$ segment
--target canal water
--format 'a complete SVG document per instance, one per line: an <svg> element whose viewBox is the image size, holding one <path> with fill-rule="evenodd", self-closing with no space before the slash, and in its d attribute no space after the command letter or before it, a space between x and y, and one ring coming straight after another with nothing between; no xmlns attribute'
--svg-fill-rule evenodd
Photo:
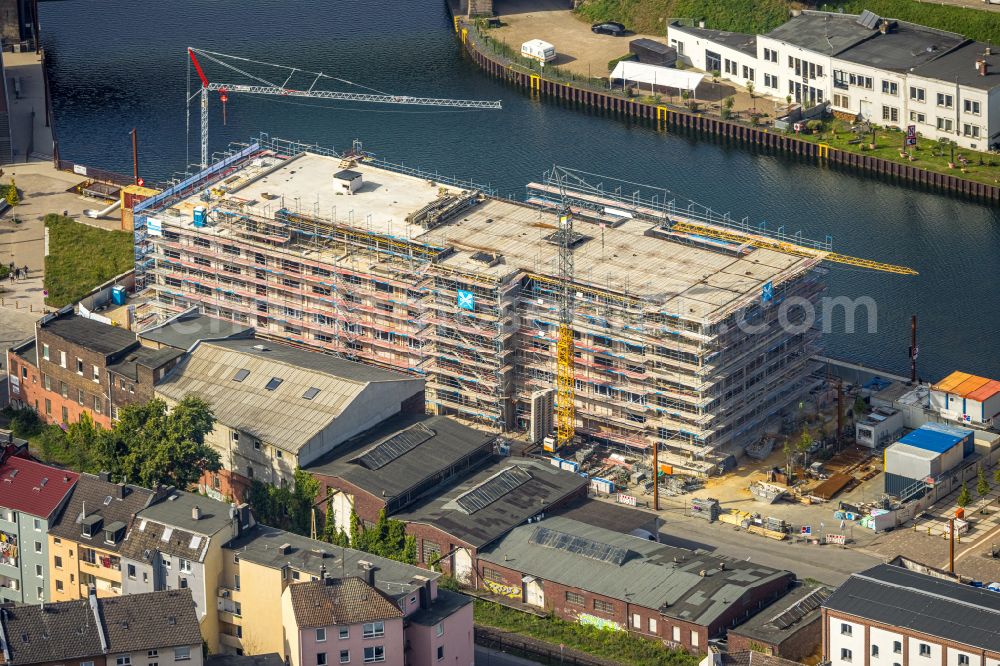
<svg viewBox="0 0 1000 666"><path fill-rule="evenodd" d="M130 128L139 128L141 173L152 179L169 178L197 157L197 113L192 114L192 143L185 145L186 46L191 46L328 73L386 92L422 96L503 100L502 113L381 106L358 109L338 103L231 95L225 127L217 97L212 100L210 143L214 150L261 133L345 149L355 137L383 158L491 184L503 194L523 195L525 185L553 163L653 185L719 210L818 239L832 235L835 251L916 267L919 277L903 277L833 265L827 278L830 296L871 297L878 308L873 333L862 316L851 334L844 331L843 317L833 318L825 349L831 354L908 375L909 315L919 315L920 375L934 380L955 369L1000 377L1000 297L1000 212L983 205L701 139L657 132L654 128L538 100L484 76L459 50L443 0L394 2L303 0L188 0L160 3L66 1L41 3L42 34L50 57L56 128L62 158L127 173L131 168Z"/></svg>

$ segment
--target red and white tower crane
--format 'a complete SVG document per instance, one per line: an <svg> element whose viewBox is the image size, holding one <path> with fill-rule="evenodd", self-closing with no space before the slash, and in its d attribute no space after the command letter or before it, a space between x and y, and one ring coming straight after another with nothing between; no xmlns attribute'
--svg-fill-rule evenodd
<svg viewBox="0 0 1000 666"><path fill-rule="evenodd" d="M188 91L187 106L190 113L190 105L195 96L200 94L200 132L201 136L200 165L202 169L208 168L208 110L209 92L218 91L224 110L230 93L243 93L346 101L364 103L379 103L474 109L501 109L500 101L457 100L453 99L426 98L389 94L319 72L311 72L297 68L280 65L189 47L187 51L190 61L201 82L201 88L192 93ZM199 58L212 62L245 79L244 83L210 81L203 68ZM332 81L361 89L365 92L336 91L317 88L317 83ZM274 74L251 73L250 69L266 69L270 72L277 72L285 76L284 81L280 83L263 78ZM311 81L306 89L289 87L293 79Z"/></svg>

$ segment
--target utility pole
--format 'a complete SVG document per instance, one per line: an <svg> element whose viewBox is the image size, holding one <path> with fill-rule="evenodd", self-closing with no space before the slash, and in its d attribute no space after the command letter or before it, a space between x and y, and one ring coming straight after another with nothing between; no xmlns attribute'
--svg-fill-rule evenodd
<svg viewBox="0 0 1000 666"><path fill-rule="evenodd" d="M954 518L949 518L949 570L953 575L955 571L955 555L954 551L955 535L955 522Z"/></svg>
<svg viewBox="0 0 1000 666"><path fill-rule="evenodd" d="M132 143L133 171L133 184L139 185L138 166L137 134L137 129L133 128L130 132Z"/></svg>
<svg viewBox="0 0 1000 666"><path fill-rule="evenodd" d="M844 413L843 408L843 381L838 378L837 391L837 436L836 436L838 452L842 449L843 421L843 417Z"/></svg>
<svg viewBox="0 0 1000 666"><path fill-rule="evenodd" d="M914 314L911 319L911 340L910 349L911 371L911 383L917 383L917 373L916 362L918 353L917 340L917 316Z"/></svg>

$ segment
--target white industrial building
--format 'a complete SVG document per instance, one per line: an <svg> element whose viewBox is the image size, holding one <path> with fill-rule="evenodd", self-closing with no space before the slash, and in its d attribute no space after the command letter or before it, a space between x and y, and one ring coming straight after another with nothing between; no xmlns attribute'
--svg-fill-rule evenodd
<svg viewBox="0 0 1000 666"><path fill-rule="evenodd" d="M946 418L971 424L994 425L1000 416L1000 381L990 379L956 371L930 387L930 408Z"/></svg>
<svg viewBox="0 0 1000 666"><path fill-rule="evenodd" d="M902 432L904 425L903 413L898 410L886 407L877 407L863 419L856 423L856 441L858 445L865 446L869 448L879 448L896 439Z"/></svg>
<svg viewBox="0 0 1000 666"><path fill-rule="evenodd" d="M983 151L1000 142L1000 55L997 47L965 38L958 34L865 13L860 16L816 11L804 11L767 34L757 36L691 27L675 22L668 26L668 38L683 62L744 86L751 81L757 93L780 100L789 98L806 106L827 102L833 112L864 118L878 125L906 128L912 124L923 138L954 140L959 146Z"/></svg>

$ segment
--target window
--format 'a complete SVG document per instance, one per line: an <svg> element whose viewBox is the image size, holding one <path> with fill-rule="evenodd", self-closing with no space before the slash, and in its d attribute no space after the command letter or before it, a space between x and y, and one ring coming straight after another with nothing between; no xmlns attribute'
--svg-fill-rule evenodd
<svg viewBox="0 0 1000 666"><path fill-rule="evenodd" d="M147 657L150 658L157 658L158 656L158 650L154 649L147 651Z"/></svg>
<svg viewBox="0 0 1000 666"><path fill-rule="evenodd" d="M883 94L893 95L894 96L898 95L898 84L892 81L882 80L882 90Z"/></svg>
<svg viewBox="0 0 1000 666"><path fill-rule="evenodd" d="M60 382L60 393L63 398L68 398L68 385L64 382Z"/></svg>
<svg viewBox="0 0 1000 666"><path fill-rule="evenodd" d="M182 558L178 558L179 571L185 573L192 573L192 568L191 561Z"/></svg>
<svg viewBox="0 0 1000 666"><path fill-rule="evenodd" d="M43 385L45 389L50 391L52 390L51 385L51 377L43 373L42 378Z"/></svg>
<svg viewBox="0 0 1000 666"><path fill-rule="evenodd" d="M374 622L372 623L365 623L363 626L363 638L367 639L384 636L384 622Z"/></svg>
<svg viewBox="0 0 1000 666"><path fill-rule="evenodd" d="M43 568L41 564L36 564L35 566L36 576L40 578L44 578L44 573Z"/></svg>
<svg viewBox="0 0 1000 666"><path fill-rule="evenodd" d="M598 599L593 600L593 610L608 613L614 613L614 605L606 601Z"/></svg>
<svg viewBox="0 0 1000 666"><path fill-rule="evenodd" d="M45 404L45 411L46 415L51 415L51 400L47 398L44 400Z"/></svg>
<svg viewBox="0 0 1000 666"><path fill-rule="evenodd" d="M946 118L938 117L936 126L938 130L949 132L953 131L953 122L951 118Z"/></svg>
<svg viewBox="0 0 1000 666"><path fill-rule="evenodd" d="M67 366L67 356L65 351L60 351L60 366L64 368L68 367Z"/></svg>
<svg viewBox="0 0 1000 666"><path fill-rule="evenodd" d="M34 531L39 532L42 530L42 526L41 521L39 518L33 518L33 527ZM41 551L37 551L35 552L39 552Z"/></svg>
<svg viewBox="0 0 1000 666"><path fill-rule="evenodd" d="M94 411L97 413L103 413L103 402L101 397L94 395Z"/></svg>
<svg viewBox="0 0 1000 666"><path fill-rule="evenodd" d="M325 652L318 652L316 656L316 662L317 666L326 666L327 662L327 656Z"/></svg>
<svg viewBox="0 0 1000 666"><path fill-rule="evenodd" d="M842 623L840 633L845 636L852 636L853 629L851 625L846 623Z"/></svg>
<svg viewBox="0 0 1000 666"><path fill-rule="evenodd" d="M742 75L745 80L754 81L755 79L755 73L754 69L744 65L742 68Z"/></svg>
<svg viewBox="0 0 1000 666"><path fill-rule="evenodd" d="M899 119L898 114L898 108L883 105L882 110L882 120L890 122L898 122Z"/></svg>
<svg viewBox="0 0 1000 666"><path fill-rule="evenodd" d="M275 377L272 377L270 381L265 385L265 389L269 391L273 391L279 387L283 381L283 379Z"/></svg>
<svg viewBox="0 0 1000 666"><path fill-rule="evenodd" d="M438 637L442 636L444 634L444 630L443 623L439 623L435 625L435 636Z"/></svg>
<svg viewBox="0 0 1000 666"><path fill-rule="evenodd" d="M340 650L340 663L345 664L350 662L350 654L349 650Z"/></svg>
<svg viewBox="0 0 1000 666"><path fill-rule="evenodd" d="M438 646L437 649L436 653L436 657L439 661L444 659L444 646Z"/></svg>
<svg viewBox="0 0 1000 666"><path fill-rule="evenodd" d="M174 661L185 661L190 659L190 647L185 646L181 647L174 648Z"/></svg>
<svg viewBox="0 0 1000 666"><path fill-rule="evenodd" d="M364 663L370 663L381 662L385 661L384 646L381 646L364 647Z"/></svg>
<svg viewBox="0 0 1000 666"><path fill-rule="evenodd" d="M136 579L136 570L134 565L128 563L127 568L127 575L129 579L134 580Z"/></svg>
<svg viewBox="0 0 1000 666"><path fill-rule="evenodd" d="M926 123L926 115L923 113L912 111L910 113L910 121L917 123Z"/></svg>
<svg viewBox="0 0 1000 666"><path fill-rule="evenodd" d="M62 561L62 557L60 556L54 556L54 565L56 569L62 569L63 564Z"/></svg>
<svg viewBox="0 0 1000 666"><path fill-rule="evenodd" d="M234 607L233 614L238 617L242 617L241 606L241 602L234 602Z"/></svg>
<svg viewBox="0 0 1000 666"><path fill-rule="evenodd" d="M942 93L937 93L937 105L940 107L949 108L953 108L953 95Z"/></svg>
<svg viewBox="0 0 1000 666"><path fill-rule="evenodd" d="M893 653L896 654L901 654L902 652L902 645L901 641L894 641L893 644Z"/></svg>
<svg viewBox="0 0 1000 666"><path fill-rule="evenodd" d="M78 393L77 400L78 404L83 405L85 401L85 394L83 390L82 389L78 389Z"/></svg>
<svg viewBox="0 0 1000 666"><path fill-rule="evenodd" d="M63 582L62 580L56 579L55 583L55 587L57 591L63 591L64 587Z"/></svg>
<svg viewBox="0 0 1000 666"><path fill-rule="evenodd" d="M240 575L235 573L234 578L234 588L237 592L241 589L240 582Z"/></svg>
<svg viewBox="0 0 1000 666"><path fill-rule="evenodd" d="M649 633L653 634L657 634L657 620L652 617L648 619L648 629Z"/></svg>
<svg viewBox="0 0 1000 666"><path fill-rule="evenodd" d="M777 51L766 47L763 49L764 57L763 55L765 61L776 63L778 59L778 55Z"/></svg>
<svg viewBox="0 0 1000 666"><path fill-rule="evenodd" d="M339 637L338 635L339 640L349 639L349 627L340 627L339 630Z"/></svg>
<svg viewBox="0 0 1000 666"><path fill-rule="evenodd" d="M930 657L931 653L931 645L924 643L919 643L919 655L922 657Z"/></svg>
<svg viewBox="0 0 1000 666"><path fill-rule="evenodd" d="M641 629L642 623L640 614L636 613L632 613L632 627L636 629Z"/></svg>
<svg viewBox="0 0 1000 666"><path fill-rule="evenodd" d="M777 89L778 87L778 77L765 73L764 76L764 86L768 88Z"/></svg>
<svg viewBox="0 0 1000 666"><path fill-rule="evenodd" d="M94 666L94 662L92 661L83 661L79 663L79 666Z"/></svg>
<svg viewBox="0 0 1000 666"><path fill-rule="evenodd" d="M841 661L852 662L852 650L845 648L841 648Z"/></svg>
<svg viewBox="0 0 1000 666"><path fill-rule="evenodd" d="M690 636L690 640L692 647L699 647L699 635L697 631L691 629Z"/></svg>
<svg viewBox="0 0 1000 666"><path fill-rule="evenodd" d="M969 666L970 662L970 657L966 654L958 654L958 662L959 666Z"/></svg>
<svg viewBox="0 0 1000 666"><path fill-rule="evenodd" d="M38 541L34 541L34 552L39 554L42 553L42 543Z"/></svg>
<svg viewBox="0 0 1000 666"><path fill-rule="evenodd" d="M965 113L976 115L980 115L981 111L980 101L966 99L963 103Z"/></svg>
<svg viewBox="0 0 1000 666"><path fill-rule="evenodd" d="M848 80L851 85L864 88L869 90L873 89L873 81L872 77L865 76L852 73L848 75Z"/></svg>
<svg viewBox="0 0 1000 666"><path fill-rule="evenodd" d="M318 642L325 642L327 639L326 633L326 629L322 627L315 629L315 640Z"/></svg>
<svg viewBox="0 0 1000 666"><path fill-rule="evenodd" d="M179 588L182 589L187 589L188 587L188 583L186 578L179 578Z"/></svg>
<svg viewBox="0 0 1000 666"><path fill-rule="evenodd" d="M584 596L575 592L567 591L565 594L565 599L566 603L582 606L585 604Z"/></svg>
<svg viewBox="0 0 1000 666"><path fill-rule="evenodd" d="M914 101L921 102L925 102L926 96L925 89L921 88L911 87L909 91L910 99Z"/></svg>
<svg viewBox="0 0 1000 666"><path fill-rule="evenodd" d="M679 643L681 640L681 632L680 627L674 626L672 629L672 639L675 643Z"/></svg>
<svg viewBox="0 0 1000 666"><path fill-rule="evenodd" d="M727 74L738 75L738 67L736 62L725 58L724 63L725 67L725 71Z"/></svg>
<svg viewBox="0 0 1000 666"><path fill-rule="evenodd" d="M963 134L968 137L979 138L980 134L980 126L966 123L963 126Z"/></svg>
<svg viewBox="0 0 1000 666"><path fill-rule="evenodd" d="M877 645L872 645L871 648L871 656L874 657L878 657L879 655L879 646Z"/></svg>
<svg viewBox="0 0 1000 666"><path fill-rule="evenodd" d="M131 660L130 656L126 655L124 656L120 656L116 658L116 666L131 666Z"/></svg>
<svg viewBox="0 0 1000 666"><path fill-rule="evenodd" d="M47 344L43 344L42 347L42 358L47 361L51 360L50 359L49 345Z"/></svg>
<svg viewBox="0 0 1000 666"><path fill-rule="evenodd" d="M82 358L76 357L76 370L77 374L82 375L84 374L84 364Z"/></svg>

